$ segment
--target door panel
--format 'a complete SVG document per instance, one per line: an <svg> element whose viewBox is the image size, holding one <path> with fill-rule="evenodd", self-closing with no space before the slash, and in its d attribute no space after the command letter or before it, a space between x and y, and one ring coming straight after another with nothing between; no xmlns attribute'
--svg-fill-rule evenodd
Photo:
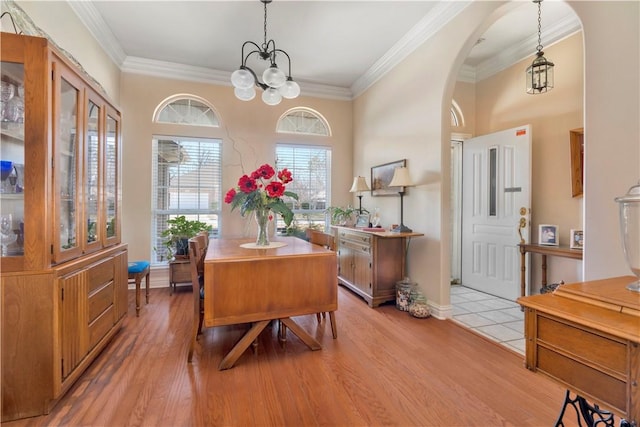
<svg viewBox="0 0 640 427"><path fill-rule="evenodd" d="M515 128L471 139L464 142L463 150L462 283L466 286L500 297L515 300L519 295L519 251L517 246L520 241L518 230L521 207L529 212L530 203L531 159L531 133L529 124ZM529 241L529 227L522 230L525 241Z"/></svg>

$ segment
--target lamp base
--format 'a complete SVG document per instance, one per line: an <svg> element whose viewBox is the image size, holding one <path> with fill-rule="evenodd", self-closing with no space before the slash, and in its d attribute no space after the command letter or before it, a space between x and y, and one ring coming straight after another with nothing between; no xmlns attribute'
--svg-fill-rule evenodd
<svg viewBox="0 0 640 427"><path fill-rule="evenodd" d="M403 224L400 225L392 229L391 232L395 232L399 233L403 232L409 233L413 230L407 227Z"/></svg>

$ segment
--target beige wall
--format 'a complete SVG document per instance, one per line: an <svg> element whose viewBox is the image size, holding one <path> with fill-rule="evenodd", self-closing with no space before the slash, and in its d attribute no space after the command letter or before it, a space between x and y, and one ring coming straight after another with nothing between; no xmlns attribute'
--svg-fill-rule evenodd
<svg viewBox="0 0 640 427"><path fill-rule="evenodd" d="M383 159L408 158L413 177L421 184L405 196L405 224L427 235L413 240L409 255L408 273L424 290L439 315L450 315L449 283L449 148L450 126L448 113L454 93L455 80L462 62L485 29L509 8L503 2L474 2L443 29L357 99L354 103L354 159L357 172L365 170ZM638 86L640 42L639 32L640 4L636 2L595 2L570 2L584 25L584 69L585 163L584 229L585 233L585 279L628 274L618 236L617 208L611 200L637 181L640 171L639 90ZM479 118L483 113L476 112L476 131L507 127L506 121L518 124L529 120L534 126L535 157L545 157L551 149L547 141L540 143L537 135L560 141L553 158L566 170L568 164L560 150L568 150L567 131L580 125L579 101L572 95L569 99L549 106L561 122L555 129L542 129L536 132L536 116L542 108L520 105L501 110L496 105L489 126ZM535 215L544 213L544 218L560 218L567 224L580 223L580 200L563 200L562 204L572 212L567 217L536 195ZM570 62L563 64L569 73L557 71L556 88L546 95L576 94L575 83L570 80L580 65ZM562 186L568 189L568 176L541 176L539 185ZM385 202L382 215L386 222L397 220L397 202ZM545 102L524 95L529 103ZM534 187L534 194L550 190ZM523 78L519 77L519 85L524 92ZM539 164L533 173L544 171ZM572 89L560 87L561 81ZM554 59L551 46L548 56ZM568 43L580 43L578 38Z"/></svg>
<svg viewBox="0 0 640 427"><path fill-rule="evenodd" d="M351 102L302 97L292 100L285 100L277 106L266 106L258 97L250 102L241 102L234 97L232 87L226 87L125 73L122 77L121 98L124 115L123 128L123 238L129 245L131 259L148 259L152 250L150 243L151 239L152 175L151 141L153 135L206 137L223 139L223 188L230 188L236 185L238 178L245 172L250 172L264 163L274 163L276 142L313 144L332 147L332 183L330 203L344 205L352 202L352 195L348 192L352 179L352 153ZM191 94L203 98L214 107L222 125L219 129L205 127L153 124L152 119L155 108L166 99L177 94ZM296 136L275 133L277 120L284 112L293 107L308 107L317 111L327 119L332 131L332 137ZM242 219L237 211L231 213L229 205L224 204L221 221L221 232L223 236L242 236L246 229L246 220Z"/></svg>
<svg viewBox="0 0 640 427"><path fill-rule="evenodd" d="M437 309L446 314L449 306L449 151L450 129L449 111L459 69L478 37L500 16L509 10L509 2L475 1L437 34L353 102L353 126L351 122L350 103L300 98L326 116L336 131L336 116L345 126L337 125L332 186L334 204L356 203L355 195L346 193L355 174L369 176L370 166L407 157L411 173L418 186L410 189L405 200L405 224L427 235L411 242L407 273L418 282ZM585 190L583 218L585 235L584 266L585 280L628 273L618 234L617 206L611 201L637 181L640 174L640 84L640 3L636 1L569 1L583 23L584 45ZM231 89L137 76L121 76L64 2L39 2L19 1L26 12L65 49L69 50L123 107L125 155L124 186L124 236L132 245L132 257L147 257L150 249L144 246L145 233L137 234L144 226L150 208L149 191L149 157L144 144L149 144L152 130L146 128L154 106L166 97L179 91L192 92L210 100L216 107L232 138L239 140L245 149L254 146L259 150L255 162L273 160L267 154L275 142L272 124L289 103L261 113L258 100L251 106L236 107L231 101ZM375 199L366 195L362 202L366 208L380 207L384 224L399 220L399 199L392 197ZM236 178L235 171L226 173L225 186ZM353 153L348 142L353 133ZM159 87L153 88L147 84L156 81ZM549 95L562 90L558 85Z"/></svg>
<svg viewBox="0 0 640 427"><path fill-rule="evenodd" d="M16 1L15 3L30 17L34 24L46 33L59 46L71 54L80 63L87 73L101 85L110 99L117 104L120 102L120 69L103 50L87 29L81 22L66 1Z"/></svg>
<svg viewBox="0 0 640 427"><path fill-rule="evenodd" d="M573 198L571 189L569 131L583 126L583 45L582 34L577 34L544 49L545 56L555 63L555 88L545 94L529 95L524 90L524 72L534 59L534 55L476 84L476 135L482 135L527 124L532 125L532 190L530 242L538 242L538 224L554 224L559 226L559 240L562 245L568 245L570 240L570 229L583 229L582 209L583 197ZM552 284L563 280L567 283L582 280L582 262L562 258L548 257L548 279ZM539 256L531 256L531 266L533 291L539 288L541 281Z"/></svg>

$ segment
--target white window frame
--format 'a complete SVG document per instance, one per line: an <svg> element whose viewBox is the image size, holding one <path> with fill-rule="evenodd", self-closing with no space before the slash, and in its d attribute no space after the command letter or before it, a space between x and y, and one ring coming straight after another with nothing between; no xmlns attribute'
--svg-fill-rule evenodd
<svg viewBox="0 0 640 427"><path fill-rule="evenodd" d="M219 231L223 195L222 182L222 140L218 138L199 138L180 136L172 136L154 135L153 140L152 159L152 216L151 226L152 252L151 256L152 264L164 264L168 261L161 233L165 227L158 222L184 214L188 219L202 221L212 226L213 230L210 235L215 236ZM162 195L159 167L167 167L160 163L159 141L171 141L176 143L176 152L166 152L164 159L177 163L180 171L180 164L185 156L193 156L193 152L182 152L182 143L198 143L198 157L195 168L199 172L194 176L190 171L194 170L193 160L183 166L189 170L183 171L178 178L177 184L172 183L171 188L177 191L166 190ZM201 176L200 164L207 159L213 163L214 171L206 176ZM211 151L205 153L202 149L203 144L211 144ZM185 184L181 183L180 178L185 176ZM162 198L166 206L159 206ZM189 193L197 196L189 198Z"/></svg>

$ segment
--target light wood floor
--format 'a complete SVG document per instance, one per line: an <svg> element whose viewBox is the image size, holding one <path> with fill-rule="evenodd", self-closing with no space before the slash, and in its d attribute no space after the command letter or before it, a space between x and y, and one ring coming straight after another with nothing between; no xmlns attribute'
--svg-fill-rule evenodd
<svg viewBox="0 0 640 427"><path fill-rule="evenodd" d="M198 344L192 366L186 360L192 317L192 298L189 288L181 288L171 297L165 288L151 290L151 303L141 309L140 318L135 317L132 290L129 296L129 314L121 331L49 415L5 424L11 426L374 426L552 426L565 392L548 379L525 370L521 356L450 321L414 319L389 304L372 310L364 301L342 288L339 292L338 339L333 341L328 319L318 325L314 316L298 317L298 322L309 331L313 331L324 348L313 353L291 333L284 349L277 343L275 326L259 336L259 353L246 352L232 369L218 372L217 364L245 330L242 326L206 329Z"/></svg>

